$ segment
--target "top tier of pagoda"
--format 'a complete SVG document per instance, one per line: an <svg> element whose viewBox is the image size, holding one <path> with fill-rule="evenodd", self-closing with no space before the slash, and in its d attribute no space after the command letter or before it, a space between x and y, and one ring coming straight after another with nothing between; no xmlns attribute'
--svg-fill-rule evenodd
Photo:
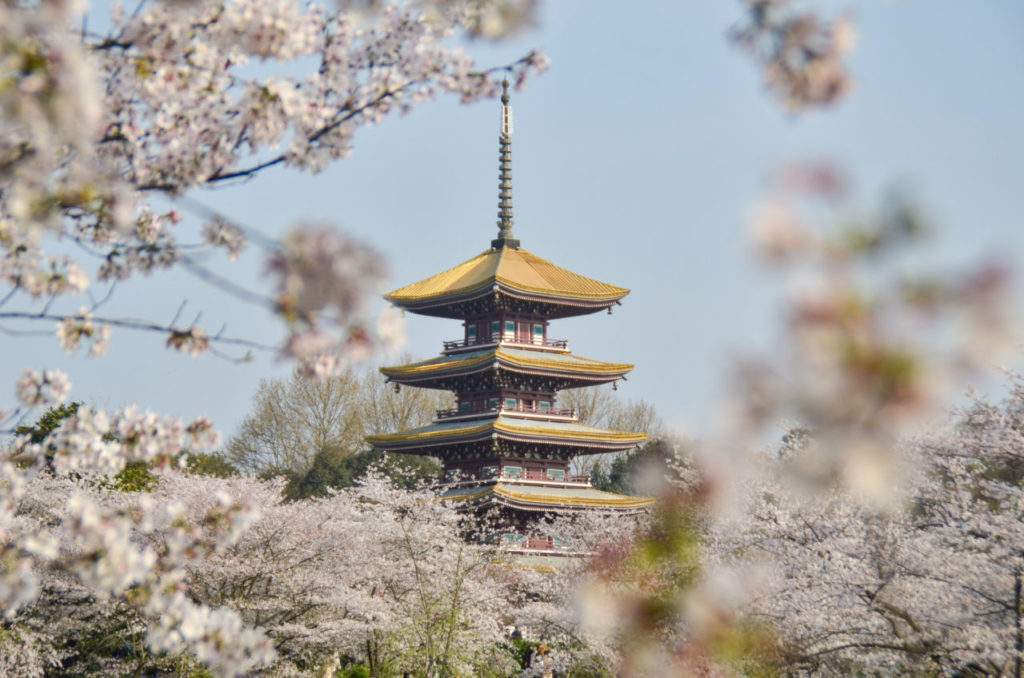
<svg viewBox="0 0 1024 678"><path fill-rule="evenodd" d="M394 291L384 297L394 305L419 314L457 319L513 313L538 316L551 319L582 315L610 308L627 294L628 290L591 279L564 269L517 246L494 247L444 272Z"/></svg>

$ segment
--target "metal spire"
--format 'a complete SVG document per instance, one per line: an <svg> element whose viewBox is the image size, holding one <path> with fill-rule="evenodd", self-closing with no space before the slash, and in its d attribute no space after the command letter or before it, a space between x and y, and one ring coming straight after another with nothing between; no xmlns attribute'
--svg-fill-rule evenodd
<svg viewBox="0 0 1024 678"><path fill-rule="evenodd" d="M519 240L513 238L512 228L513 224L511 158L511 136L513 131L512 112L509 105L510 97L508 92L509 84L507 78L502 81L503 92L501 97L502 107L501 132L499 139L499 206L497 223L499 230L498 238L491 242L492 248L499 249L505 247L519 249Z"/></svg>

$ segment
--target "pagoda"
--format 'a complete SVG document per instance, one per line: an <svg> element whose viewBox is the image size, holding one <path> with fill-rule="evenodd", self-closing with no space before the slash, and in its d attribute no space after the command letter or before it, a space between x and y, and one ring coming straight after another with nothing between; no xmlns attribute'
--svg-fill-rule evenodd
<svg viewBox="0 0 1024 678"><path fill-rule="evenodd" d="M385 295L394 306L414 313L463 321L463 338L446 342L438 358L380 369L393 385L453 391L456 407L439 412L431 425L397 433L369 437L368 442L381 451L434 456L443 461L447 489L442 497L464 502L467 508L499 507L500 517L496 534L505 549L526 554L559 554L561 543L531 533L532 523L547 514L571 511L640 512L654 500L597 491L587 476L572 476L569 463L575 456L628 451L646 439L645 434L607 430L581 424L575 411L557 406L558 391L618 382L632 369L632 365L604 362L572 355L567 341L549 338L551 320L605 311L620 303L628 290L573 273L522 249L513 235L511 148L512 124L507 82L503 82L500 152L498 235L487 250L453 268Z"/></svg>

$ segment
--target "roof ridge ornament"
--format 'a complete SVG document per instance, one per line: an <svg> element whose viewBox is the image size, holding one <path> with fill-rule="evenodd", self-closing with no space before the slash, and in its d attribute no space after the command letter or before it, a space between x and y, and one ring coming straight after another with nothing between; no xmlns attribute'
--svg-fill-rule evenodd
<svg viewBox="0 0 1024 678"><path fill-rule="evenodd" d="M519 240L515 239L512 232L513 224L511 158L511 136L513 131L512 112L510 107L509 84L507 77L502 80L502 91L501 100L502 104L501 133L499 139L499 205L497 225L499 229L498 238L491 241L491 248L496 249L507 247L513 249L519 249Z"/></svg>

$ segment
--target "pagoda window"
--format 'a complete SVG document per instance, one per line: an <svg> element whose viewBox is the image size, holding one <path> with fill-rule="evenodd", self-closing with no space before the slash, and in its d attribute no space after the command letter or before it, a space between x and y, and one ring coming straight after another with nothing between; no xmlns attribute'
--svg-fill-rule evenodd
<svg viewBox="0 0 1024 678"><path fill-rule="evenodd" d="M517 479L522 478L523 472L522 474L523 469L519 466L504 466L503 469L503 476L506 478L510 478Z"/></svg>
<svg viewBox="0 0 1024 678"><path fill-rule="evenodd" d="M561 482L565 482L565 471L562 469L547 469L547 479Z"/></svg>
<svg viewBox="0 0 1024 678"><path fill-rule="evenodd" d="M500 341L501 321L496 320L490 322L490 335L491 341L496 342Z"/></svg>
<svg viewBox="0 0 1024 678"><path fill-rule="evenodd" d="M533 344L544 344L544 324L533 324Z"/></svg>
<svg viewBox="0 0 1024 678"><path fill-rule="evenodd" d="M547 401L539 401L538 405L540 412L550 412L551 408L551 403Z"/></svg>
<svg viewBox="0 0 1024 678"><path fill-rule="evenodd" d="M494 410L498 408L500 402L500 398L490 398L487 402L487 410Z"/></svg>
<svg viewBox="0 0 1024 678"><path fill-rule="evenodd" d="M517 408L518 402L516 398L504 398L504 408L513 410Z"/></svg>
<svg viewBox="0 0 1024 678"><path fill-rule="evenodd" d="M472 403L469 401L462 401L459 405L459 413L469 413L472 407Z"/></svg>
<svg viewBox="0 0 1024 678"><path fill-rule="evenodd" d="M480 477L485 479L497 477L499 470L499 466L483 466L480 471Z"/></svg>
<svg viewBox="0 0 1024 678"><path fill-rule="evenodd" d="M475 344L477 339L477 327L474 323L473 325L467 325L466 332L467 344Z"/></svg>
<svg viewBox="0 0 1024 678"><path fill-rule="evenodd" d="M516 325L515 321L511 320L506 320L504 323L504 337L506 340L513 341L515 338Z"/></svg>

